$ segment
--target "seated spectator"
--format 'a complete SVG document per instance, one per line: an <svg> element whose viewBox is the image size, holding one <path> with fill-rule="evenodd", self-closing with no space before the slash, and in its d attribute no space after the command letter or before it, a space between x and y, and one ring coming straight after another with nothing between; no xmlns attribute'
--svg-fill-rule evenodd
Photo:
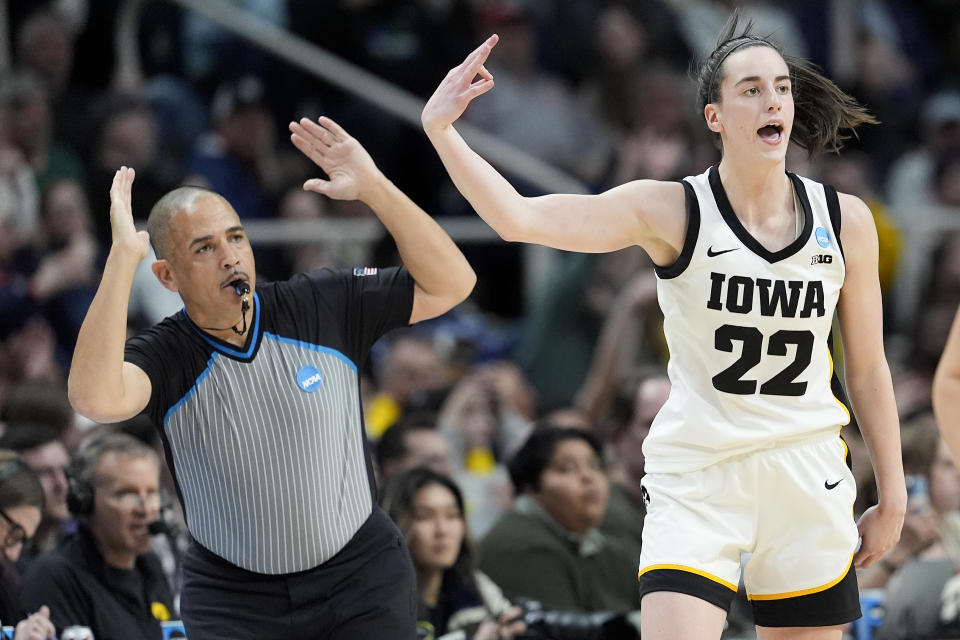
<svg viewBox="0 0 960 640"><path fill-rule="evenodd" d="M930 415L926 415L903 426L903 454L904 468L908 481L908 507L900 540L895 547L869 569L859 571L858 578L861 588L885 587L885 618L875 637L879 640L912 640L918 638L929 638L938 621L940 595L946 582L955 572L960 554L960 476Z"/></svg>
<svg viewBox="0 0 960 640"><path fill-rule="evenodd" d="M944 246L952 241L950 236L955 236L960 225L960 189L957 185L957 177L960 173L960 143L942 150L933 157L932 182L932 201L913 204L907 212L908 220L900 222L903 236L903 246L902 259L898 267L895 291L898 326L902 331L915 330L923 321L923 313L927 311L928 298L938 292L929 288L936 280L949 274L940 271L950 265L950 251L944 252ZM945 295L956 294L955 287L949 287Z"/></svg>
<svg viewBox="0 0 960 640"><path fill-rule="evenodd" d="M886 191L890 201L892 214L901 227L907 227L917 222L917 216L926 214L925 205L936 201L935 170L937 156L950 147L960 146L960 92L950 89L939 91L927 97L918 115L918 126L920 133L917 147L894 159L887 178Z"/></svg>
<svg viewBox="0 0 960 640"><path fill-rule="evenodd" d="M97 213L94 217L94 233L103 248L111 245L111 230L107 213L110 209L109 189L118 166L136 167L137 187L131 194L132 210L136 219L143 222L154 204L178 183L183 176L180 169L171 169L165 165L158 148L156 117L150 104L137 95L105 94L93 104L89 126L91 141L86 144L90 156L87 165L87 189L91 210Z"/></svg>
<svg viewBox="0 0 960 640"><path fill-rule="evenodd" d="M21 423L29 423L53 426L62 437L68 450L72 450L83 434L83 427L69 402L65 384L53 384L43 379L28 379L13 387L0 403L0 422L8 424Z"/></svg>
<svg viewBox="0 0 960 640"><path fill-rule="evenodd" d="M309 229L313 225L320 225L323 230L329 223L333 228L334 234L323 233L323 239L309 239L310 231L286 244L254 244L257 261L258 272L272 280L285 280L297 273L303 273L324 267L335 268L349 267L356 264L367 264L372 260L370 243L361 236L336 233L336 225L349 219L339 208L340 201L334 201L312 192L303 190L299 181L295 186L288 187L281 195L277 209L277 214L281 222L278 227L299 234L298 228ZM363 217L371 218L373 214L368 208Z"/></svg>
<svg viewBox="0 0 960 640"><path fill-rule="evenodd" d="M606 254L564 254L551 272L550 278L531 300L525 327L516 354L518 364L526 371L537 394L538 407L541 414L559 406L568 405L581 388L594 360L600 332L615 314L630 321L630 313L625 314L626 297L618 295L640 271L649 270L650 260L639 247L630 247ZM643 299L636 299L638 307Z"/></svg>
<svg viewBox="0 0 960 640"><path fill-rule="evenodd" d="M916 377L921 386L922 396L925 408L930 406L930 387L935 369L945 346L947 335L960 300L960 229L941 229L936 232L937 240L931 252L927 254L929 265L926 277L914 282L913 289L918 291L916 315L909 333L909 350L906 360L910 373ZM960 167L960 149L958 149L958 167ZM960 204L956 211L960 215Z"/></svg>
<svg viewBox="0 0 960 640"><path fill-rule="evenodd" d="M532 413L533 399L530 387L519 368L507 361L496 361L475 368L459 380L444 400L438 416L438 427L450 444L455 471L454 478L465 495L469 531L478 540L513 506L509 475L504 464L526 439L531 425L527 414Z"/></svg>
<svg viewBox="0 0 960 640"><path fill-rule="evenodd" d="M195 151L186 163L186 183L206 186L220 194L232 205L241 219L268 217L272 212L284 180L283 162L276 144L277 133L266 97L266 90L261 80L249 74L223 83L216 91L211 108L212 131L199 142Z"/></svg>
<svg viewBox="0 0 960 640"><path fill-rule="evenodd" d="M453 475L449 444L437 430L435 415L427 413L414 413L403 416L396 424L386 430L376 445L375 452L381 479L385 484L395 475L413 468L422 466L448 477Z"/></svg>
<svg viewBox="0 0 960 640"><path fill-rule="evenodd" d="M523 616L521 608L512 606L495 582L472 566L471 547L467 538L463 497L457 485L446 476L421 466L395 475L384 494L384 506L405 536L416 569L420 596L418 632L420 638L490 640L506 640L510 638L570 640L577 638L613 638L628 640L636 634L621 617L606 615L574 615L569 612L542 612L529 603Z"/></svg>
<svg viewBox="0 0 960 640"><path fill-rule="evenodd" d="M90 217L84 194L78 183L67 179L53 183L45 194L37 227L29 240L16 247L16 251L4 255L9 249L0 248L0 339L22 328L34 317L40 317L55 331L59 361L65 368L69 361L82 318L93 297L99 272L97 245L90 231Z"/></svg>
<svg viewBox="0 0 960 640"><path fill-rule="evenodd" d="M418 617L418 632L430 638L456 638L455 631L466 633L474 640L500 640L524 631L526 626L521 622L507 622L520 616L519 609L514 610L497 587L487 577L472 568L470 547L466 542L466 526L463 497L458 488L450 478L425 467L419 467L402 472L394 476L385 493L383 506L405 536L416 571L420 599Z"/></svg>
<svg viewBox="0 0 960 640"><path fill-rule="evenodd" d="M177 490L175 482L168 465L162 464L160 472L161 511L159 521L152 524L154 536L151 550L159 559L168 585L171 590L175 609L180 610L180 599L183 587L183 563L192 538L188 532L185 517L180 502L170 497L176 495ZM112 426L116 431L133 436L154 450L162 460L164 455L163 445L159 434L149 417L142 413Z"/></svg>
<svg viewBox="0 0 960 640"><path fill-rule="evenodd" d="M610 495L605 517L600 526L601 531L620 539L630 547L638 565L642 539L643 524L646 512L641 481L644 475L645 460L642 449L643 442L655 417L668 398L670 391L670 383L663 369L651 368L623 378L622 393L615 396L611 420L611 442L614 455L614 460L610 475Z"/></svg>
<svg viewBox="0 0 960 640"><path fill-rule="evenodd" d="M83 182L84 172L81 162L75 151L55 138L53 128L53 115L46 87L38 77L30 73L20 72L7 78L2 87L2 99L5 107L10 112L10 138L34 171L37 191L42 193L54 182L61 179Z"/></svg>
<svg viewBox="0 0 960 640"><path fill-rule="evenodd" d="M447 382L447 367L431 336L415 330L395 332L390 339L377 374L379 389L371 399L366 411L365 420L368 436L375 441L412 406L429 409L435 397L445 393Z"/></svg>
<svg viewBox="0 0 960 640"><path fill-rule="evenodd" d="M662 366L667 352L662 329L663 317L656 299L657 279L652 268L652 261L645 265L639 265L633 275L622 286L609 306L593 351L589 368L581 386L575 396L575 405L582 408L591 423L602 427L609 421L613 401L618 392L628 394L626 413L621 419L628 420L633 409L633 393L637 389L617 389L616 382L639 367Z"/></svg>
<svg viewBox="0 0 960 640"><path fill-rule="evenodd" d="M495 524L480 544L480 568L498 584L510 598L526 598L541 602L546 609L591 612L605 611L626 612L640 608L636 561L623 543L600 532L598 527L605 514L609 492L609 481L602 463L601 445L593 434L582 430L544 426L535 430L509 463L508 467L517 497L514 509Z"/></svg>
<svg viewBox="0 0 960 640"><path fill-rule="evenodd" d="M147 526L158 518L160 506L159 461L155 451L131 436L119 433L107 433L86 441L76 453L71 463L68 506L80 523L78 532L64 541L55 551L40 557L28 569L23 580L23 598L28 607L37 607L45 602L51 606L53 622L59 630L72 625L89 626L95 638L158 639L162 638L161 621L171 620L172 598L158 559L149 551L153 540Z"/></svg>
<svg viewBox="0 0 960 640"><path fill-rule="evenodd" d="M69 462L69 453L62 439L64 426L35 422L17 422L9 423L0 441L0 448L13 450L20 455L25 463L38 478L44 493L42 518L37 530L24 550L20 568L24 567L37 556L53 549L67 532L72 530L74 525L66 505L67 485L65 472Z"/></svg>
<svg viewBox="0 0 960 640"><path fill-rule="evenodd" d="M101 269L100 252L93 230L90 211L85 193L80 183L70 178L53 181L42 195L38 231L34 241L17 254L15 269L28 285L27 291L33 308L18 306L43 317L56 332L58 357L64 368L68 368L78 332L84 316L94 296Z"/></svg>
<svg viewBox="0 0 960 640"><path fill-rule="evenodd" d="M15 59L19 68L38 77L43 85L53 108L56 131L67 133L71 141L83 139L83 109L87 92L79 90L77 83L73 82L72 73L75 57L75 36L69 21L43 4L36 7L21 25L15 37Z"/></svg>
<svg viewBox="0 0 960 640"><path fill-rule="evenodd" d="M34 171L10 136L11 121L14 116L11 110L3 105L3 101L0 97L0 223L7 238L0 249L0 271L14 249L30 239L34 235L37 219L39 196Z"/></svg>
<svg viewBox="0 0 960 640"><path fill-rule="evenodd" d="M49 609L43 605L35 612L28 615L21 602L19 590L19 577L15 564L24 545L35 533L40 522L43 503L43 491L36 477L25 463L12 451L0 449L0 550L0 622L7 626L15 626L15 636L17 640L46 640L55 638L53 625L49 619Z"/></svg>
<svg viewBox="0 0 960 640"><path fill-rule="evenodd" d="M457 381L443 401L438 416L438 426L451 443L454 459L473 472L489 472L498 462L508 460L521 446L529 434L536 401L532 387L518 366L508 360L496 360L474 367Z"/></svg>
<svg viewBox="0 0 960 640"><path fill-rule="evenodd" d="M41 381L51 384L63 384L66 374L56 359L56 343L53 329L42 318L33 317L23 327L15 331L5 338L0 338L0 402L10 390L27 381Z"/></svg>

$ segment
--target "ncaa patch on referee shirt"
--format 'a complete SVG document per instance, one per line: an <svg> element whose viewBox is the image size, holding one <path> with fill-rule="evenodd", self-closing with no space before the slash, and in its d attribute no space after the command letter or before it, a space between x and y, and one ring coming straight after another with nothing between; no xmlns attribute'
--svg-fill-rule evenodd
<svg viewBox="0 0 960 640"><path fill-rule="evenodd" d="M353 269L353 276L365 276L376 275L378 271L378 268L368 267L359 267Z"/></svg>
<svg viewBox="0 0 960 640"><path fill-rule="evenodd" d="M298 386L303 392L311 393L319 389L323 383L323 377L321 372L315 367L311 365L304 365L297 373L296 378Z"/></svg>

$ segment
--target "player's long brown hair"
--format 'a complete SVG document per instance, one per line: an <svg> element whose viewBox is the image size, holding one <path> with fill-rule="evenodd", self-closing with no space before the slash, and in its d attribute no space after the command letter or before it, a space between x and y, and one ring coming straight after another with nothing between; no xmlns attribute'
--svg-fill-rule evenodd
<svg viewBox="0 0 960 640"><path fill-rule="evenodd" d="M750 20L741 28L741 13L738 9L731 14L718 39L715 50L693 70L698 86L698 100L701 113L707 104L721 102L720 87L723 77L723 63L730 54L738 50L758 46L766 46L778 52L788 65L795 107L795 113L791 140L804 148L812 158L825 151L838 151L842 146L842 142L850 137L860 124L879 124L878 120L853 98L820 72L818 68L807 60L784 53L782 49L768 38L752 34L753 24Z"/></svg>

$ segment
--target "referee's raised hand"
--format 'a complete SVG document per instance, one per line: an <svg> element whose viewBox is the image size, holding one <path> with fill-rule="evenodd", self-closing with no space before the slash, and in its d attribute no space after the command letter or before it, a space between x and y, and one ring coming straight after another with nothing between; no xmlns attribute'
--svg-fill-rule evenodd
<svg viewBox="0 0 960 640"><path fill-rule="evenodd" d="M336 122L326 117L321 117L315 122L305 118L289 124L293 144L327 174L329 179L313 178L306 181L302 188L340 200L365 200L370 189L374 188L383 177L373 160L363 146Z"/></svg>
<svg viewBox="0 0 960 640"><path fill-rule="evenodd" d="M131 201L131 191L135 173L134 169L123 166L116 172L110 190L111 205L110 213L113 244L115 248L131 251L139 261L149 253L149 234L145 231L137 231L134 225Z"/></svg>

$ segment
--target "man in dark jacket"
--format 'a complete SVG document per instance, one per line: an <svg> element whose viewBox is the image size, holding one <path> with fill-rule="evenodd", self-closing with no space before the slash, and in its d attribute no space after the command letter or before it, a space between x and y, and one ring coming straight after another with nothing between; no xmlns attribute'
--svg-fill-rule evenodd
<svg viewBox="0 0 960 640"><path fill-rule="evenodd" d="M68 505L80 524L78 532L64 540L56 550L37 559L23 578L23 600L30 609L45 603L51 607L53 621L58 630L74 625L89 627L97 640L158 640L162 637L161 622L171 619L173 606L171 593L158 559L151 552L150 523L158 519L160 507L159 459L153 450L129 435L110 432L90 439L78 450L71 464Z"/></svg>

